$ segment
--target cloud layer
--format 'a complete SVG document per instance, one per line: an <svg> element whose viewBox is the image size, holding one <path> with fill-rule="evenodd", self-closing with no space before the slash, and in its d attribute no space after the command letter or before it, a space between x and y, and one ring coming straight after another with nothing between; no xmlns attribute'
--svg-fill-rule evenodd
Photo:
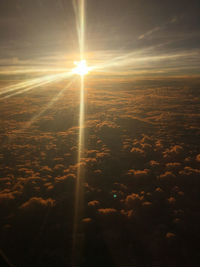
<svg viewBox="0 0 200 267"><path fill-rule="evenodd" d="M78 137L79 86L78 82L64 92L61 98L28 127L23 128L63 86L63 83L47 87L42 91L37 89L24 96L17 96L0 102L1 128L0 132L1 144L0 156L1 178L0 204L1 218L1 247L12 262L18 266L54 266L57 261L63 266L70 263L74 214L75 187L79 165L84 169L83 189L84 193L83 213L80 219L80 228L84 237L83 262L84 266L89 266L98 260L102 264L109 262L110 266L130 266L130 264L139 264L155 266L163 266L167 258L170 266L176 266L180 263L184 266L185 262L196 265L198 248L196 241L200 234L198 225L199 219L199 176L200 172L198 138L200 132L199 121L199 91L195 80L166 80L129 83L116 83L99 84L94 80L88 79L86 87L85 142L85 151L81 163L77 165Z"/></svg>

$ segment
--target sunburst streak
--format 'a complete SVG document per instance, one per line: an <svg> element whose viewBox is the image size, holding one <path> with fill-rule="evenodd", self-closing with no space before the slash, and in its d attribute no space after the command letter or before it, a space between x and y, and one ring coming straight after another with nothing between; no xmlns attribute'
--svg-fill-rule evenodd
<svg viewBox="0 0 200 267"><path fill-rule="evenodd" d="M24 93L29 91L37 87L52 83L53 82L57 82L61 80L65 79L73 75L72 71L68 73L62 73L51 75L49 75L37 78L31 79L27 81L18 83L14 85L9 86L5 88L0 92L0 96L2 96L0 99L4 99Z"/></svg>
<svg viewBox="0 0 200 267"><path fill-rule="evenodd" d="M10 140L10 141L14 138L19 134L26 130L27 129L33 124L37 121L38 121L40 117L56 103L62 96L65 91L70 88L75 79L72 79L59 93L54 96L48 104L44 106L40 112L27 122L25 124L21 129L14 131L13 135L11 131Z"/></svg>
<svg viewBox="0 0 200 267"><path fill-rule="evenodd" d="M78 266L79 259L81 255L81 248L82 238L83 234L79 230L79 225L83 210L82 211L83 199L83 194L84 172L83 165L81 164L81 160L84 154L84 118L85 114L84 107L85 109L84 92L85 91L84 84L84 75L87 74L88 70L86 66L86 62L84 59L84 52L85 20L85 0L78 0L78 8L76 4L77 2L73 1L75 9L75 13L77 16L77 10L79 11L76 19L78 26L79 24L78 31L79 42L80 52L80 61L77 65L75 72L80 75L80 101L79 122L79 126L78 149L78 163L77 176L75 192L74 220L73 238L72 255L72 266Z"/></svg>

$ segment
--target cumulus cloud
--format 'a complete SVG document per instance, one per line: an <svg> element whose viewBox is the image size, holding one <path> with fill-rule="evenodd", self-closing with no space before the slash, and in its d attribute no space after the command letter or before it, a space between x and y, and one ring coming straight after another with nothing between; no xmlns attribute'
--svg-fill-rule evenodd
<svg viewBox="0 0 200 267"><path fill-rule="evenodd" d="M150 166L155 167L160 165L160 163L154 160L152 160L149 162Z"/></svg>
<svg viewBox="0 0 200 267"><path fill-rule="evenodd" d="M100 202L98 200L95 200L88 202L88 206L91 207L95 207L100 205Z"/></svg>
<svg viewBox="0 0 200 267"><path fill-rule="evenodd" d="M145 154L144 150L136 147L134 147L131 149L131 153L132 153L136 156L142 156L142 158Z"/></svg>
<svg viewBox="0 0 200 267"><path fill-rule="evenodd" d="M41 169L41 171L47 172L50 173L52 172L52 169L51 168L47 166L43 166Z"/></svg>
<svg viewBox="0 0 200 267"><path fill-rule="evenodd" d="M172 162L170 163L166 163L166 168L169 169L173 169L171 170L176 169L177 169L181 167L181 163L177 162Z"/></svg>
<svg viewBox="0 0 200 267"><path fill-rule="evenodd" d="M147 207L148 207L152 206L152 202L148 201L146 201L142 203L142 206Z"/></svg>
<svg viewBox="0 0 200 267"><path fill-rule="evenodd" d="M173 197L172 197L168 198L169 205L170 204L175 204L176 203L176 199Z"/></svg>
<svg viewBox="0 0 200 267"><path fill-rule="evenodd" d="M81 220L83 221L82 222L87 224L92 222L92 219L90 218L85 218Z"/></svg>
<svg viewBox="0 0 200 267"><path fill-rule="evenodd" d="M147 177L149 173L149 169L140 170L136 170L132 169L130 170L129 170L127 174L131 176L133 176L137 178Z"/></svg>
<svg viewBox="0 0 200 267"><path fill-rule="evenodd" d="M159 187L158 186L155 190L155 192L162 193L164 191Z"/></svg>
<svg viewBox="0 0 200 267"><path fill-rule="evenodd" d="M134 216L134 212L133 209L127 210L122 209L120 212L121 212L121 214L129 218L133 217Z"/></svg>
<svg viewBox="0 0 200 267"><path fill-rule="evenodd" d="M110 215L118 213L117 212L117 210L113 208L100 208L102 209L98 209L99 214L104 215Z"/></svg>
<svg viewBox="0 0 200 267"><path fill-rule="evenodd" d="M196 157L196 161L199 162L200 162L200 155L199 153Z"/></svg>
<svg viewBox="0 0 200 267"><path fill-rule="evenodd" d="M44 199L40 197L33 197L31 198L26 202L21 205L20 208L24 210L39 208L53 207L55 204L55 200L54 200L50 198Z"/></svg>
<svg viewBox="0 0 200 267"><path fill-rule="evenodd" d="M189 166L185 166L187 167L183 167L185 168L179 172L179 174L188 176L191 175L196 174L194 175L199 175L200 174L200 170L199 169L195 169Z"/></svg>
<svg viewBox="0 0 200 267"><path fill-rule="evenodd" d="M116 129L120 127L114 122L110 121L105 121L98 123L96 126L96 128L104 132L105 132L109 129Z"/></svg>
<svg viewBox="0 0 200 267"><path fill-rule="evenodd" d="M179 145L174 145L176 146L172 146L171 148L165 150L163 153L164 158L170 158L174 156L180 155L183 151L183 147Z"/></svg>
<svg viewBox="0 0 200 267"><path fill-rule="evenodd" d="M174 233L170 232L169 231L166 235L166 238L169 239L174 239L176 236Z"/></svg>
<svg viewBox="0 0 200 267"><path fill-rule="evenodd" d="M61 183L68 180L68 181L71 180L73 181L76 177L76 175L72 173L70 174L68 174L63 176L57 177L55 178L55 182L60 183L61 181Z"/></svg>
<svg viewBox="0 0 200 267"><path fill-rule="evenodd" d="M130 207L134 207L139 205L144 198L145 197L138 195L140 194L131 193L133 194L128 195L125 199L124 201L127 206Z"/></svg>
<svg viewBox="0 0 200 267"><path fill-rule="evenodd" d="M168 171L166 171L166 172L160 175L159 178L162 179L171 179L175 178L175 176L172 172Z"/></svg>
<svg viewBox="0 0 200 267"><path fill-rule="evenodd" d="M14 200L15 198L15 197L14 193L9 191L9 190L6 189L0 192L0 202L2 202L4 200Z"/></svg>

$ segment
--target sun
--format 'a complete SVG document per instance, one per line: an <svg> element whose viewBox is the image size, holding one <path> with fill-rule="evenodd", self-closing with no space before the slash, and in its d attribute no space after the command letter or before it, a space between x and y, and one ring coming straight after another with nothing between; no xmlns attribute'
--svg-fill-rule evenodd
<svg viewBox="0 0 200 267"><path fill-rule="evenodd" d="M74 63L76 66L77 67L72 70L74 74L79 74L77 75L83 76L89 73L90 69L87 65L87 64L86 60L82 60L78 62L74 62Z"/></svg>

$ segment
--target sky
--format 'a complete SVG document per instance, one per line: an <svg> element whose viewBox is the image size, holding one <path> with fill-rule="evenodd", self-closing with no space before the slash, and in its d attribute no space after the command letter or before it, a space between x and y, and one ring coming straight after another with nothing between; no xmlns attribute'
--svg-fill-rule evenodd
<svg viewBox="0 0 200 267"><path fill-rule="evenodd" d="M200 34L200 29L199 14L200 6L199 1L194 0L190 1L181 1L177 0L173 1L142 0L120 0L98 1L88 0L86 3L86 26L85 49L86 57L92 65L104 64L104 71L112 72L117 75L122 74L139 76L150 75L161 75L165 76L178 75L199 75L200 52L199 48ZM24 65L40 65L65 66L67 61L77 59L78 49L78 41L76 29L76 22L75 13L73 7L73 1L67 0L38 0L34 1L26 0L6 0L0 2L0 46L1 50L0 55L0 66L11 65L17 66ZM117 62L110 64L110 61L117 58ZM105 64L110 66L105 68Z"/></svg>

